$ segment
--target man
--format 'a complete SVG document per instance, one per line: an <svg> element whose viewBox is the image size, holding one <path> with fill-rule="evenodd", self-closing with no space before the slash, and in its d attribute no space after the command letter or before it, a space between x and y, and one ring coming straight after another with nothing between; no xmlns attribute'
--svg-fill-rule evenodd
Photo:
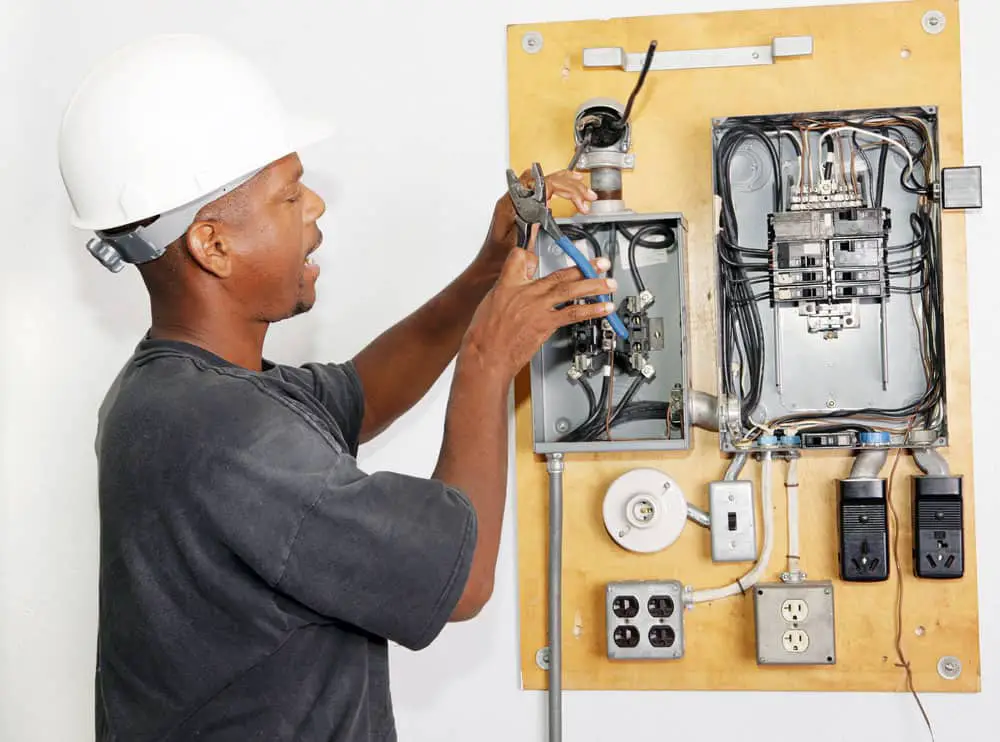
<svg viewBox="0 0 1000 742"><path fill-rule="evenodd" d="M309 258L323 241L317 223L325 203L303 183L297 148L315 135L291 125L266 84L247 62L215 42L195 36L162 36L128 47L101 64L85 81L66 110L60 136L60 168L73 208L73 223L99 234L89 248L110 269L136 263L150 296L152 325L108 393L101 410L97 440L101 518L100 621L96 678L97 740L316 740L350 742L396 740L388 681L387 641L416 650L427 646L448 622L474 618L491 595L506 491L507 392L512 379L557 327L609 313L610 306L572 301L614 291L610 279L582 280L575 269L532 281L537 261L513 245L513 212L506 196L498 201L486 241L474 261L451 285L348 361L288 367L261 357L268 324L308 311L316 301L319 270ZM354 459L360 444L376 436L419 400L457 355L440 456L431 478L362 472ZM583 209L594 196L575 174L552 175L548 186Z"/></svg>

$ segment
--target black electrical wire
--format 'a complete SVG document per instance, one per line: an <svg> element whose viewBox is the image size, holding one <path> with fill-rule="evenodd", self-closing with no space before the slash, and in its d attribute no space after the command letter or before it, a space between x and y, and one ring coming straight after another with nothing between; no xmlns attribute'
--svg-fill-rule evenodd
<svg viewBox="0 0 1000 742"><path fill-rule="evenodd" d="M650 44L636 85L629 97L621 119L614 124L615 128L620 129L624 129L628 122L631 114L635 99L643 86L654 56L657 45L657 41L653 40Z"/></svg>
<svg viewBox="0 0 1000 742"><path fill-rule="evenodd" d="M628 252L629 269L638 293L643 293L646 289L636 262L636 248L639 244L647 248L667 249L675 244L674 231L662 223L654 223L642 227L629 237ZM660 235L664 238L659 241L648 239L648 235ZM626 229L623 233L628 234Z"/></svg>

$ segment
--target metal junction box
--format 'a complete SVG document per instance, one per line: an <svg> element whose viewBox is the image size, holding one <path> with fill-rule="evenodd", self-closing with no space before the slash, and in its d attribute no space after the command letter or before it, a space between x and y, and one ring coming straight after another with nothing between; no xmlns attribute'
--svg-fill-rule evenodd
<svg viewBox="0 0 1000 742"><path fill-rule="evenodd" d="M630 333L626 340L615 335L606 320L583 323L557 331L530 363L534 451L540 453L676 450L690 448L691 428L687 413L689 379L686 292L686 226L681 213L644 214L624 212L556 220L567 236L590 260L600 255L612 259L610 274L619 282L613 299ZM540 276L574 265L548 235L541 233L536 243Z"/></svg>

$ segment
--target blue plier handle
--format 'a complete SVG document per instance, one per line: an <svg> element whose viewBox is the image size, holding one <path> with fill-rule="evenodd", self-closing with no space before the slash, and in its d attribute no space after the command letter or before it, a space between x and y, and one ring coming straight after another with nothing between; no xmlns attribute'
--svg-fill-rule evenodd
<svg viewBox="0 0 1000 742"><path fill-rule="evenodd" d="M508 189L515 211L515 220L518 231L518 245L523 248L527 248L532 225L538 224L570 258L587 279L591 279L599 277L592 265L568 238L562 232L552 215L547 203L544 177L539 163L532 163L531 170L534 182L533 188L528 188L521 183L512 169L507 170ZM624 339L628 339L629 333L616 311L607 316L609 323L617 334ZM610 296L600 294L599 299L603 302L611 302Z"/></svg>

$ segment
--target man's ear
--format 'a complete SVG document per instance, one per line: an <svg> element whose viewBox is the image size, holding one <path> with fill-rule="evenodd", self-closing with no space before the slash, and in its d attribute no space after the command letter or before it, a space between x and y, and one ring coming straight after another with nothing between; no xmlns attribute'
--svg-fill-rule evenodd
<svg viewBox="0 0 1000 742"><path fill-rule="evenodd" d="M215 275L220 278L228 278L232 272L232 253L217 224L209 221L201 221L193 224L189 229L186 235L186 247L193 260L204 270Z"/></svg>

